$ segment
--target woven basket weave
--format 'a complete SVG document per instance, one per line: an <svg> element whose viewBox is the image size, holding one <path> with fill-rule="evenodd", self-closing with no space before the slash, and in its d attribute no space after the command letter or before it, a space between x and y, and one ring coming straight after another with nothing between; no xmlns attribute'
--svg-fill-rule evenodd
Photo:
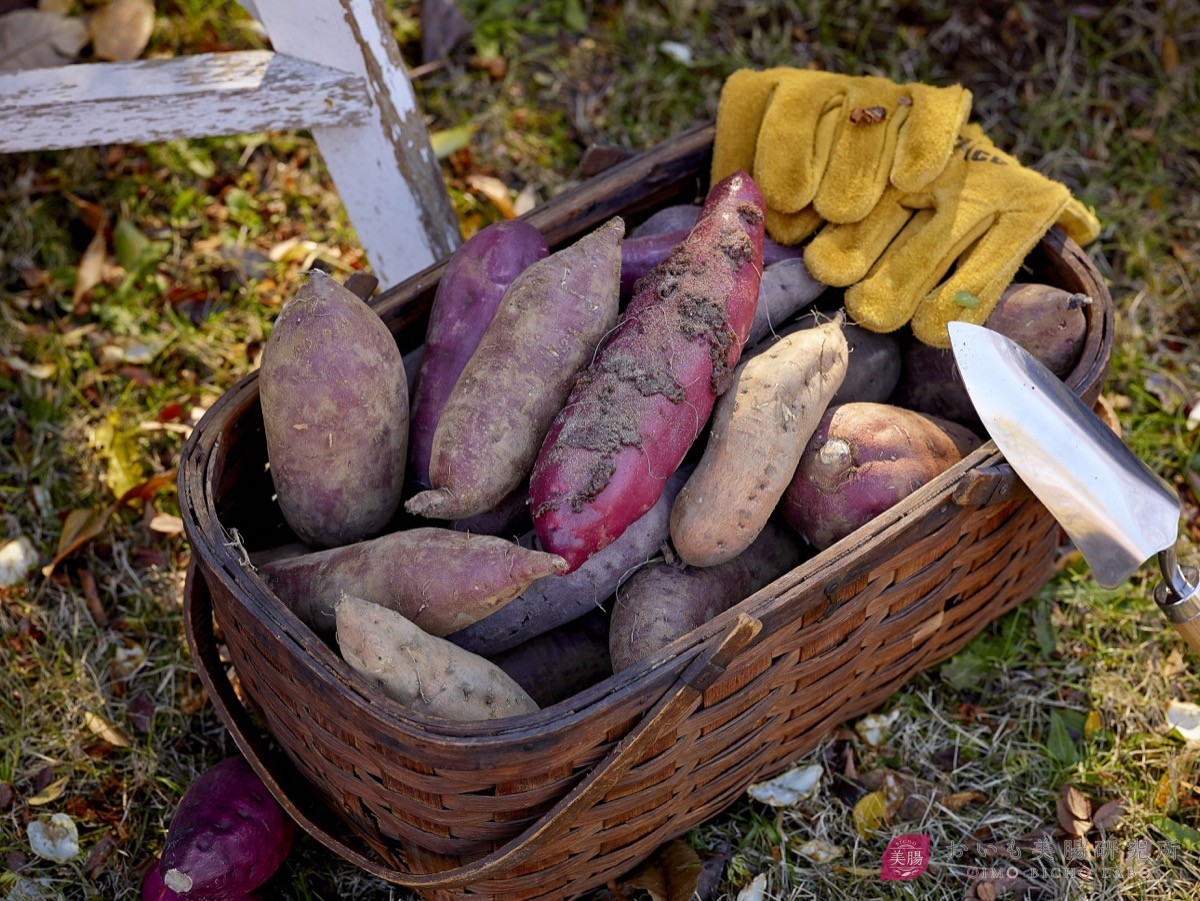
<svg viewBox="0 0 1200 901"><path fill-rule="evenodd" d="M368 871L434 898L570 898L626 872L665 841L708 819L738 798L748 784L784 769L838 724L875 708L916 673L950 656L992 620L1036 592L1052 574L1059 528L1009 470L991 442L871 523L639 665L541 712L492 723L456 724L422 717L379 695L290 612L242 559L233 531L250 550L283 544L291 538L272 498L255 374L226 393L202 420L184 450L178 483L194 561L186 591L186 631L204 683L240 749L285 808L315 839ZM636 216L653 207L702 195L713 131L705 126L674 139L560 196L528 217L555 247L614 215ZM1067 383L1090 404L1105 380L1112 339L1112 301L1098 273L1077 246L1053 231L1028 258L1026 277L1092 296L1085 351ZM374 304L406 353L422 339L440 264L381 296ZM214 617L249 705L271 734L268 738L233 690L214 637Z"/></svg>

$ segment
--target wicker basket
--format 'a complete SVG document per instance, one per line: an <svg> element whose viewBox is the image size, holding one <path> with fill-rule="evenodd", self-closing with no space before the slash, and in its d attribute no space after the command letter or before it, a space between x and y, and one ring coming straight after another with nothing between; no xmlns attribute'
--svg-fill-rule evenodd
<svg viewBox="0 0 1200 901"><path fill-rule="evenodd" d="M623 874L665 841L712 817L740 796L748 783L780 771L813 747L834 726L876 707L916 673L950 656L992 620L1036 592L1051 576L1058 540L1058 526L1018 482L990 442L893 509L650 659L566 701L533 714L492 723L458 724L423 718L376 694L275 597L229 539L235 529L250 550L285 543L290 536L272 499L255 374L226 393L205 416L184 450L179 479L184 519L195 559L186 592L188 639L215 707L243 753L289 813L318 841L372 873L435 898L569 898ZM615 214L632 215L702 193L713 131L705 126L678 137L567 192L528 216L555 247ZM1032 278L1092 296L1086 346L1068 384L1091 404L1105 380L1112 337L1112 302L1104 283L1081 250L1055 231L1027 259ZM440 265L381 295L375 306L406 352L420 344ZM214 640L214 616L245 694L275 740L264 735L234 692Z"/></svg>

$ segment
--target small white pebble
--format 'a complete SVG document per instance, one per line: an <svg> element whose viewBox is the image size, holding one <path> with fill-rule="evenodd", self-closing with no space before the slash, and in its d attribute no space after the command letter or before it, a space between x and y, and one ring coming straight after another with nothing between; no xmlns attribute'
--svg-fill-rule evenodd
<svg viewBox="0 0 1200 901"><path fill-rule="evenodd" d="M6 587L18 584L23 581L27 572L38 563L38 555L36 549L29 538L23 535L0 546L0 587Z"/></svg>

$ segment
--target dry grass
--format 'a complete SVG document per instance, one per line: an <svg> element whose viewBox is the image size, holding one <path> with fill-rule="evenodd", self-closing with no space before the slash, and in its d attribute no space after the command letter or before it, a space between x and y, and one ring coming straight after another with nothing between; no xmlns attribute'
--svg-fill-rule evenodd
<svg viewBox="0 0 1200 901"><path fill-rule="evenodd" d="M786 63L966 84L974 92L976 114L999 144L1069 185L1098 211L1106 229L1092 252L1112 285L1119 312L1111 385L1130 445L1178 485L1185 502L1183 556L1194 559L1200 530L1200 431L1186 419L1200 383L1200 130L1200 9L1183 2L1061 5L1046 2L949 4L808 2L518 3L463 3L477 27L477 39L416 85L433 130L473 123L471 147L447 162L447 184L467 232L499 215L462 180L467 172L488 172L545 200L568 183L589 141L643 148L713 113L721 81L736 67ZM26 535L46 562L53 555L67 510L100 510L113 501L113 484L171 470L191 417L253 366L270 322L303 264L348 271L363 262L312 141L304 134L243 137L0 157L0 470L0 540ZM1097 800L1126 799L1121 839L1148 838L1157 851L1140 869L1100 868L1089 886L1022 871L1040 897L1183 899L1194 896L1200 843L1169 861L1164 821L1199 829L1196 752L1165 734L1164 704L1200 696L1195 668L1149 600L1150 569L1116 592L1101 591L1077 564L950 662L918 677L886 705L900 716L882 749L852 739L858 773L888 767L985 800L957 811L935 806L919 819L861 838L829 782L816 799L781 814L747 799L688 837L698 848L733 843L721 897L732 897L758 873L768 876L768 898L963 898L990 851L1055 821L1055 800L1068 782ZM181 636L180 581L189 553L183 539L147 528L149 514L178 512L170 490L118 512L98 537L48 579L0 590L0 786L11 785L16 799L0 812L0 887L41 885L35 897L134 898L140 870L156 855L174 804L195 775L233 749L202 694ZM261 38L228 2L161 2L152 50L174 52L261 45ZM268 895L298 899L409 897L333 859L312 841L301 840ZM75 270L92 234L87 217L97 209L145 235L150 250L118 265L111 242L103 282L79 305L71 301ZM31 860L24 828L39 812L69 812L79 825L83 855L64 866ZM910 830L932 835L934 866L915 883L880 883L876 873L889 837ZM416 4L393 6L394 28L410 61L419 32ZM813 864L797 855L798 844L815 836L845 849L833 863ZM312 240L311 252L272 261L267 254L292 238ZM118 726L130 742L125 749L97 735L95 714ZM84 863L107 834L115 851L89 873ZM690 48L690 66L660 49L667 39ZM41 806L29 801L61 779L62 795ZM10 360L55 368L32 376ZM109 426L109 450L88 442ZM1103 728L1083 730L1088 712L1096 711ZM825 762L828 743L807 760Z"/></svg>

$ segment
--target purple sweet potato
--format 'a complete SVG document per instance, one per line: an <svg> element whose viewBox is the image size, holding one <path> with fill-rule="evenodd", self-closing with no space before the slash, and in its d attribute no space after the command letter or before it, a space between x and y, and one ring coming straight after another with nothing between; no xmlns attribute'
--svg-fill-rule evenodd
<svg viewBox="0 0 1200 901"><path fill-rule="evenodd" d="M512 283L445 406L433 440L430 474L432 488L407 501L406 510L417 515L458 520L490 510L516 489L529 474L553 417L562 407L577 373L590 363L600 340L618 320L619 247L623 233L623 222L617 217L571 246L530 266Z"/></svg>
<svg viewBox="0 0 1200 901"><path fill-rule="evenodd" d="M982 440L962 426L927 415L884 404L854 403L832 407L826 412L806 448L781 505L786 520L815 548L826 549L937 476L978 446Z"/></svg>
<svg viewBox="0 0 1200 901"><path fill-rule="evenodd" d="M695 204L679 204L660 209L631 231L630 238L638 238L673 232L688 232L695 224L699 216L701 207Z"/></svg>
<svg viewBox="0 0 1200 901"><path fill-rule="evenodd" d="M850 323L844 323L842 327L849 351L845 377L830 406L859 402L883 403L889 399L896 388L901 373L901 352L899 342L893 334L877 333ZM797 330L814 328L829 320L829 315L814 311L801 316L796 324L782 334L787 335Z"/></svg>
<svg viewBox="0 0 1200 901"><path fill-rule="evenodd" d="M432 305L422 358L413 392L409 453L410 479L422 487L429 487L429 467L434 435L444 407L469 360L476 350L506 291L513 281L532 264L548 255L547 243L535 227L521 220L510 220L493 224L481 230L456 250L445 269Z"/></svg>
<svg viewBox="0 0 1200 901"><path fill-rule="evenodd" d="M580 618L532 638L490 659L524 689L539 706L546 707L572 696L602 680L612 673L608 642L608 618L602 609L593 608L590 612Z"/></svg>
<svg viewBox="0 0 1200 901"><path fill-rule="evenodd" d="M717 566L702 568L679 568L666 563L653 563L641 569L618 591L610 626L610 653L614 672L619 672L642 661L663 647L706 622L798 565L802 556L799 543L789 531L772 522L768 524L749 548L736 558Z"/></svg>
<svg viewBox="0 0 1200 901"><path fill-rule="evenodd" d="M717 403L708 442L700 462L673 505L670 525L673 545L685 564L706 568L732 560L748 548L767 523L789 483L807 443L843 379L847 362L847 346L840 320L794 334L775 343L769 351L739 365L732 387Z"/></svg>
<svg viewBox="0 0 1200 901"><path fill-rule="evenodd" d="M566 559L570 570L577 569L589 556L610 544L653 505L707 420L716 398L728 388L753 318L762 268L762 197L756 185L746 173L736 173L712 188L692 234L647 278L589 369L577 380L566 405L555 419L537 458L530 484L531 510L541 547Z"/></svg>
<svg viewBox="0 0 1200 901"><path fill-rule="evenodd" d="M779 261L766 266L763 271L754 319L746 343L748 347L756 345L778 330L801 309L814 302L827 288L810 276L802 258L796 257Z"/></svg>
<svg viewBox="0 0 1200 901"><path fill-rule="evenodd" d="M314 272L281 312L263 350L259 387L270 469L283 517L303 541L320 546L341 546L379 532L392 517L400 502L404 476L408 420L407 385L400 353L393 337L376 313L358 297L322 273Z"/></svg>
<svg viewBox="0 0 1200 901"><path fill-rule="evenodd" d="M445 635L477 621L520 594L531 582L565 569L565 562L556 556L527 549L498 537L455 532L447 529L419 528L395 533L345 547L273 561L262 566L260 573L277 596L318 633L329 633L334 629L333 607L343 594L349 594L398 612L432 635Z"/></svg>
<svg viewBox="0 0 1200 901"><path fill-rule="evenodd" d="M165 887L183 897L215 901L238 901L269 880L288 854L297 828L242 757L232 757L206 771L186 791L173 817L158 867Z"/></svg>
<svg viewBox="0 0 1200 901"><path fill-rule="evenodd" d="M538 705L517 683L495 664L420 629L403 615L347 594L337 602L335 611L338 648L346 662L388 696L409 708L446 719L468 722L503 718L538 711Z"/></svg>
<svg viewBox="0 0 1200 901"><path fill-rule="evenodd" d="M693 469L684 465L671 476L655 504L614 542L590 557L576 570L568 574L547 576L530 585L520 596L485 618L447 638L472 652L488 656L509 649L540 634L584 615L598 606L613 594L623 577L656 554L668 538L670 511L676 496Z"/></svg>
<svg viewBox="0 0 1200 901"><path fill-rule="evenodd" d="M181 894L168 888L164 882L160 871L157 859L145 872L141 888L141 901L188 901L197 897L194 893ZM236 901L261 901L261 895L253 892L236 896Z"/></svg>
<svg viewBox="0 0 1200 901"><path fill-rule="evenodd" d="M528 527L528 485L524 483L518 489L503 499L494 508L474 516L453 520L449 526L456 531L490 535L508 535L525 531Z"/></svg>
<svg viewBox="0 0 1200 901"><path fill-rule="evenodd" d="M1004 293L985 323L986 327L1008 337L1023 347L1062 379L1075 367L1086 337L1087 323L1082 307L1091 302L1089 298L1046 285L1014 283ZM894 400L899 405L974 427L979 421L956 367L952 351L933 347L913 339L903 353L903 375Z"/></svg>
<svg viewBox="0 0 1200 901"><path fill-rule="evenodd" d="M691 232L685 228L678 231L659 233L626 240L621 247L621 292L624 297L635 293L638 281L664 262L674 249L686 239ZM763 265L770 266L782 261L801 257L803 249L799 247L788 247L764 237L763 248Z"/></svg>

